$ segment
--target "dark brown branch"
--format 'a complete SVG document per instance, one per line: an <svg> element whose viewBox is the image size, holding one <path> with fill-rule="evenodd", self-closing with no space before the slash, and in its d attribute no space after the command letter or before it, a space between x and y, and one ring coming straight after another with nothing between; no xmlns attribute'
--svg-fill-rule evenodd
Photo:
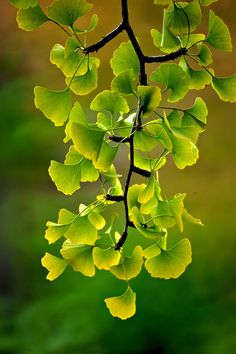
<svg viewBox="0 0 236 354"><path fill-rule="evenodd" d="M129 143L130 141L130 137L122 138L124 137L116 136L109 136L109 140L119 143L119 142L124 143Z"/></svg>
<svg viewBox="0 0 236 354"><path fill-rule="evenodd" d="M137 167L135 165L133 168L133 172L134 172L144 177L149 178L151 176L151 172Z"/></svg>
<svg viewBox="0 0 236 354"><path fill-rule="evenodd" d="M174 60L182 56L182 55L186 55L188 50L187 48L180 48L180 49L176 51L165 55L155 56L144 56L144 59L145 63L161 63L166 62L172 60Z"/></svg>
<svg viewBox="0 0 236 354"><path fill-rule="evenodd" d="M124 200L124 196L120 195L120 197L118 194L118 196L107 194L105 197L106 200L111 201L120 202Z"/></svg>
<svg viewBox="0 0 236 354"><path fill-rule="evenodd" d="M103 47L109 42L112 40L119 34L124 30L124 25L122 21L114 30L109 33L99 41L96 43L92 45L85 48L84 48L83 52L86 54L88 54L96 51L96 52Z"/></svg>

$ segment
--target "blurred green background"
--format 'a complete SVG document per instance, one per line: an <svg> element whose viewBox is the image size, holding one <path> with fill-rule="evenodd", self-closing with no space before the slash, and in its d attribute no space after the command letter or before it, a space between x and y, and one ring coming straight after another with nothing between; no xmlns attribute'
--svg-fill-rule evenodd
<svg viewBox="0 0 236 354"><path fill-rule="evenodd" d="M134 318L124 321L110 317L102 299L121 293L125 286L108 273L98 271L97 276L91 279L69 270L52 284L45 279L46 273L39 262L46 250L53 251L57 246L49 247L43 237L46 220L56 220L59 209L63 207L75 211L79 203L94 200L93 189L87 185L72 198L66 197L56 190L46 171L52 158L61 162L67 148L62 144L63 129L54 127L33 105L33 87L37 84L57 89L63 88L63 78L60 72L49 63L49 51L56 42L63 44L67 37L50 23L31 33L19 31L15 20L16 12L6 0L0 0L1 21L0 26L0 65L1 69L0 82L1 164L0 185L1 191L0 214L1 221L0 278L0 353L7 354L108 354L112 353L163 354L234 354L236 350L236 269L235 265L236 243L236 219L235 192L236 176L235 105L222 103L210 88L200 93L208 103L209 113L207 130L199 140L200 159L194 167L178 172L170 162L161 172L161 180L166 197L178 192L187 192L187 208L203 220L205 227L187 226L183 235L189 236L193 246L193 262L181 278L168 281L153 279L144 271L132 284L137 293L137 313ZM156 53L149 37L149 28L160 28L161 7L152 5L152 1L130 0L131 18L140 41L147 55ZM89 37L90 44L113 28L119 21L119 0L94 0L94 11L100 16L100 23L95 35ZM235 4L233 0L216 2L212 7L227 23L231 31L234 44L236 43ZM108 65L112 52L120 41L126 39L123 35L98 53L103 62L100 71L100 87L108 88L112 75ZM235 54L215 52L215 70L218 75L229 75L235 72ZM170 234L170 244L180 237L176 227ZM187 107L191 105L197 93L192 93L184 103ZM89 97L79 100L84 104L97 93L93 92ZM113 11L107 11L109 4ZM44 6L50 1L42 1ZM207 21L207 11L203 16Z"/></svg>

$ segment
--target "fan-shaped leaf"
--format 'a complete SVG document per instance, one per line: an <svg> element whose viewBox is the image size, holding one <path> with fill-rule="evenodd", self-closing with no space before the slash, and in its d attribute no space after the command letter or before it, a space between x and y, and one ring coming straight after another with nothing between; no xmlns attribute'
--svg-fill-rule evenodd
<svg viewBox="0 0 236 354"><path fill-rule="evenodd" d="M143 116L145 118L149 117L155 108L156 109L159 105L161 101L161 89L155 86L138 86L137 88L137 92L140 97L141 97L141 101Z"/></svg>
<svg viewBox="0 0 236 354"><path fill-rule="evenodd" d="M120 114L129 112L129 107L125 98L116 92L111 91L109 90L105 90L97 95L93 100L91 103L90 108L95 111L107 111L113 114L117 112L120 112Z"/></svg>
<svg viewBox="0 0 236 354"><path fill-rule="evenodd" d="M220 98L220 99L224 101L233 103L236 102L236 74L233 75L228 77L213 77L212 80L212 86Z"/></svg>
<svg viewBox="0 0 236 354"><path fill-rule="evenodd" d="M228 28L224 21L211 10L210 9L209 16L209 22L208 37L207 35L206 41L214 47L220 49L227 51L232 51L232 46L230 33Z"/></svg>
<svg viewBox="0 0 236 354"><path fill-rule="evenodd" d="M10 0L11 4L16 7L19 8L26 9L30 7L36 7L38 4L38 0Z"/></svg>
<svg viewBox="0 0 236 354"><path fill-rule="evenodd" d="M92 225L88 218L88 214L84 216L79 216L75 218L75 219L69 227L64 236L69 239L72 243L77 243L82 244L93 245L97 239L98 235L96 227Z"/></svg>
<svg viewBox="0 0 236 354"><path fill-rule="evenodd" d="M118 75L122 72L130 70L133 70L134 75L137 77L139 73L139 61L136 53L130 41L129 42L125 42L120 45L119 48L114 51L113 57L110 62L114 75Z"/></svg>
<svg viewBox="0 0 236 354"><path fill-rule="evenodd" d="M95 266L99 269L102 269L109 270L109 268L113 266L118 264L120 260L120 254L119 252L114 250L115 249L110 247L104 249L99 247L95 247L93 250L93 258Z"/></svg>
<svg viewBox="0 0 236 354"><path fill-rule="evenodd" d="M19 28L26 31L31 31L37 28L49 20L48 19L47 17L44 13L39 5L36 5L38 6L25 8L20 8L17 13L17 20Z"/></svg>
<svg viewBox="0 0 236 354"><path fill-rule="evenodd" d="M136 310L136 295L129 286L128 289L121 296L115 297L111 297L104 300L106 304L106 305L110 312L112 316L117 317L123 320L124 320L131 317L135 314Z"/></svg>
<svg viewBox="0 0 236 354"><path fill-rule="evenodd" d="M92 8L92 5L88 3L84 0L54 0L54 1L48 8L48 14L51 19L61 24L72 26L76 20L87 12Z"/></svg>
<svg viewBox="0 0 236 354"><path fill-rule="evenodd" d="M64 271L68 264L69 263L65 260L54 256L48 253L46 253L44 257L41 260L42 265L48 270L48 272L47 279L51 281L55 279L61 275Z"/></svg>

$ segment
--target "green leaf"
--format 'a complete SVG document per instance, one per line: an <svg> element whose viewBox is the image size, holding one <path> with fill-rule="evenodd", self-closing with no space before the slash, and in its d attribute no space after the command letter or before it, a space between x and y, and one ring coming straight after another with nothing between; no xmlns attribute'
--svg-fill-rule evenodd
<svg viewBox="0 0 236 354"><path fill-rule="evenodd" d="M199 44L198 47L199 51L197 55L199 64L204 66L208 66L209 65L213 62L211 50L204 44Z"/></svg>
<svg viewBox="0 0 236 354"><path fill-rule="evenodd" d="M159 169L164 166L166 162L166 158L164 157L160 158L160 159L157 163L157 159L147 158L136 152L135 151L134 158L135 166L142 169L150 172L154 170L155 171Z"/></svg>
<svg viewBox="0 0 236 354"><path fill-rule="evenodd" d="M103 229L106 223L105 219L104 218L100 213L95 210L96 211L93 211L89 212L88 217L89 220L92 225L95 226L96 229L99 230Z"/></svg>
<svg viewBox="0 0 236 354"><path fill-rule="evenodd" d="M109 184L111 186L108 191L109 194L112 195L123 195L123 191L122 186L120 182L118 177L120 177L123 175L117 175L114 165L112 165L109 169L108 171L103 173L104 180L103 181L103 185Z"/></svg>
<svg viewBox="0 0 236 354"><path fill-rule="evenodd" d="M130 211L134 206L137 206L139 209L140 203L138 201L138 196L146 187L146 185L144 184L135 184L130 187L129 186L128 193L128 199L127 197L128 203L128 207Z"/></svg>
<svg viewBox="0 0 236 354"><path fill-rule="evenodd" d="M189 78L188 76L181 67L176 64L175 64L166 63L162 64L151 74L150 79L155 82L158 83L163 84L165 88L165 90L170 89L172 91L168 99L167 98L168 102L176 102L183 98L185 96L189 89Z"/></svg>
<svg viewBox="0 0 236 354"><path fill-rule="evenodd" d="M38 4L37 6L33 7L24 8L20 8L17 13L17 17L16 17L18 24L19 28L26 31L31 31L37 28L49 20L42 10Z"/></svg>
<svg viewBox="0 0 236 354"><path fill-rule="evenodd" d="M130 70L132 70L136 78L139 74L139 61L136 53L130 41L122 43L119 47L119 48L114 51L113 57L110 62L114 75L118 75L122 72Z"/></svg>
<svg viewBox="0 0 236 354"><path fill-rule="evenodd" d="M155 186L156 182L154 177L155 176L151 175L145 188L139 195L138 198L138 200L140 204L145 203L147 203L154 195L155 190Z"/></svg>
<svg viewBox="0 0 236 354"><path fill-rule="evenodd" d="M113 79L111 83L111 87L113 91L116 91L124 95L129 95L134 94L136 87L136 81L137 81L132 68L131 70L121 72Z"/></svg>
<svg viewBox="0 0 236 354"><path fill-rule="evenodd" d="M38 4L38 0L10 0L10 3L14 6L18 8L25 9L29 8L30 7L36 7Z"/></svg>
<svg viewBox="0 0 236 354"><path fill-rule="evenodd" d="M52 281L61 275L64 271L67 266L68 262L63 259L56 257L48 253L46 253L44 257L41 260L42 265L47 269L49 273L48 272L47 279L51 281Z"/></svg>
<svg viewBox="0 0 236 354"><path fill-rule="evenodd" d="M34 90L35 98L35 106L42 111L43 114L55 124L55 126L62 126L67 119L71 111L72 107L72 99L70 93L68 89L62 91L58 91L50 90L46 88L40 86L36 86Z"/></svg>
<svg viewBox="0 0 236 354"><path fill-rule="evenodd" d="M70 134L75 146L76 150L83 156L90 160L96 161L99 155L102 145L105 132L97 128L90 127L86 127L82 125L73 122L71 126L71 129Z"/></svg>
<svg viewBox="0 0 236 354"><path fill-rule="evenodd" d="M71 146L67 155L64 163L67 165L80 164L81 170L81 182L94 182L99 178L99 174L95 167L93 166L92 161L88 160L78 153L74 146Z"/></svg>
<svg viewBox="0 0 236 354"><path fill-rule="evenodd" d="M143 116L145 118L149 117L155 108L156 109L159 105L161 101L161 89L155 86L138 86L137 88L137 92L140 97L141 97L141 101Z"/></svg>
<svg viewBox="0 0 236 354"><path fill-rule="evenodd" d="M78 123L81 125L86 126L88 126L88 123L87 118L84 111L81 106L79 102L75 102L73 107L70 113L69 117L68 122L65 129L65 137L63 141L66 143L71 139L70 134L71 126L73 122Z"/></svg>
<svg viewBox="0 0 236 354"><path fill-rule="evenodd" d="M190 114L188 115L192 116L199 121L205 124L207 123L206 118L208 114L207 106L201 97L197 97L195 100L194 105L190 108L186 110L185 109L185 114Z"/></svg>
<svg viewBox="0 0 236 354"><path fill-rule="evenodd" d="M150 151L156 147L158 143L158 140L151 134L143 129L140 131L136 131L134 135L134 143L135 149L142 150L140 151L146 152Z"/></svg>
<svg viewBox="0 0 236 354"><path fill-rule="evenodd" d="M78 216L72 223L69 227L64 236L69 239L72 243L78 243L82 244L93 245L97 239L98 235L97 230L94 225L92 225L88 218L88 214L84 216Z"/></svg>
<svg viewBox="0 0 236 354"><path fill-rule="evenodd" d="M111 297L104 300L106 304L106 305L110 312L112 316L117 317L123 320L124 320L131 317L135 314L136 310L136 295L129 286L128 289L121 296L115 297Z"/></svg>
<svg viewBox="0 0 236 354"><path fill-rule="evenodd" d="M182 217L183 219L191 223L196 224L202 226L204 226L201 220L197 218L196 218L189 213L188 212L185 208L182 215Z"/></svg>
<svg viewBox="0 0 236 354"><path fill-rule="evenodd" d="M93 14L89 25L86 29L82 30L74 27L74 30L79 34L89 33L90 32L94 30L97 26L99 19L97 15L95 14Z"/></svg>
<svg viewBox="0 0 236 354"><path fill-rule="evenodd" d="M59 213L58 219L58 223L56 223L48 221L46 225L47 229L45 234L45 238L48 240L49 244L51 244L55 242L63 236L67 230L69 226L73 221L76 215L65 209L61 209Z"/></svg>
<svg viewBox="0 0 236 354"><path fill-rule="evenodd" d="M236 102L236 74L233 75L228 77L213 77L212 80L212 86L220 98L220 99L224 101L233 103Z"/></svg>
<svg viewBox="0 0 236 354"><path fill-rule="evenodd" d="M161 248L156 244L154 244L148 247L143 250L143 256L147 259L153 258L154 257L160 255L161 251Z"/></svg>
<svg viewBox="0 0 236 354"><path fill-rule="evenodd" d="M200 2L202 5L203 6L207 6L219 0L200 0Z"/></svg>
<svg viewBox="0 0 236 354"><path fill-rule="evenodd" d="M118 151L119 146L112 146L107 143L108 142L103 141L102 143L101 150L100 150L98 158L95 160L97 161L93 160L94 167L99 170L103 172L107 172L112 164L115 158Z"/></svg>
<svg viewBox="0 0 236 354"><path fill-rule="evenodd" d="M167 200L161 201L160 199L158 202L157 209L152 212L153 222L160 227L167 228L174 226L177 222L177 224L181 232L183 231L183 227L182 216L184 208L184 204L183 201L187 194L183 193L178 193L173 197Z"/></svg>
<svg viewBox="0 0 236 354"><path fill-rule="evenodd" d="M90 108L95 111L107 111L113 114L117 112L120 112L120 114L129 112L129 107L125 98L116 92L111 91L109 90L105 90L97 95L93 100L91 103Z"/></svg>
<svg viewBox="0 0 236 354"><path fill-rule="evenodd" d="M137 276L141 271L143 263L142 249L140 246L136 246L131 256L130 257L126 257L122 260L120 264L110 267L109 271L119 279L124 280L129 280Z"/></svg>
<svg viewBox="0 0 236 354"><path fill-rule="evenodd" d="M199 153L197 148L195 144L189 139L183 136L181 137L178 135L171 134L173 135L170 135L173 146L172 152L172 156L176 166L180 169L184 169L187 166L191 166L196 163L197 160L199 156Z"/></svg>
<svg viewBox="0 0 236 354"><path fill-rule="evenodd" d="M98 76L97 67L94 63L90 69L89 67L87 71L84 75L71 77L66 78L66 83L73 92L78 95L87 95L97 88L98 80Z"/></svg>
<svg viewBox="0 0 236 354"><path fill-rule="evenodd" d="M92 8L92 5L88 3L84 0L54 0L54 1L48 8L48 14L51 19L61 24L72 26L76 20L87 12Z"/></svg>
<svg viewBox="0 0 236 354"><path fill-rule="evenodd" d="M165 251L161 249L161 253L151 258L148 258L145 263L145 267L152 277L159 278L167 279L174 278L178 278L185 270L189 263L191 263L192 258L191 257L192 254L191 249L191 245L188 239L182 239L181 241L171 248Z"/></svg>
<svg viewBox="0 0 236 354"><path fill-rule="evenodd" d="M227 26L222 19L218 16L211 10L210 10L209 14L208 35L206 39L206 41L210 44L215 48L221 49L227 51L232 51L232 47L231 38L230 32Z"/></svg>
<svg viewBox="0 0 236 354"><path fill-rule="evenodd" d="M187 3L174 3L167 9L166 14L165 21L167 21L167 26L174 34L178 35L187 34L193 31L198 27L201 22L202 17L201 10L198 0L194 0Z"/></svg>
<svg viewBox="0 0 236 354"><path fill-rule="evenodd" d="M150 122L149 123L146 127L146 128L151 135L153 137L159 142L169 151L173 150L172 149L172 143L170 138L169 133L166 127L161 120L154 120Z"/></svg>
<svg viewBox="0 0 236 354"><path fill-rule="evenodd" d="M90 277L94 276L95 274L95 267L93 263L92 253L93 249L94 248L88 245L78 244L71 243L68 239L67 241L65 241L62 248L60 252L65 260L71 265L74 271L76 271L80 272L84 275Z"/></svg>
<svg viewBox="0 0 236 354"><path fill-rule="evenodd" d="M80 164L69 165L58 163L60 162L55 161L51 161L51 163L49 169L49 174L51 178L56 185L58 190L67 195L71 195L77 190L80 188L81 173L81 169Z"/></svg>
<svg viewBox="0 0 236 354"><path fill-rule="evenodd" d="M115 249L110 247L104 249L99 247L95 247L93 250L93 259L95 266L99 269L109 270L109 268L113 266L118 264L120 260L120 254L119 252L114 250Z"/></svg>
<svg viewBox="0 0 236 354"><path fill-rule="evenodd" d="M198 90L203 89L208 85L211 83L212 79L211 75L204 69L200 70L195 70L190 67L185 60L181 58L179 64L188 76L190 81L189 85L189 89L194 89Z"/></svg>

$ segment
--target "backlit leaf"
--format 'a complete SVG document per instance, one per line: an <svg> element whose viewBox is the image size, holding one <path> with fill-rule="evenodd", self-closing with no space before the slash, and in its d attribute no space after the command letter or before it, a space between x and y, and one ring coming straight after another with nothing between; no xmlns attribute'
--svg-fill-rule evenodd
<svg viewBox="0 0 236 354"><path fill-rule="evenodd" d="M89 246L90 245L76 244L72 243L68 240L66 241L65 241L62 248L60 252L65 260L71 265L74 271L76 271L80 272L84 275L90 277L94 276L95 274L95 267L93 261L92 255L93 247Z"/></svg>
<svg viewBox="0 0 236 354"><path fill-rule="evenodd" d="M171 93L168 99L168 102L176 102L183 98L186 94L188 92L189 86L190 81L188 76L181 67L176 64L172 63L165 63L163 64L162 64L151 74L150 79L155 82L158 83L162 84L164 86L165 90L170 89L171 89Z"/></svg>
<svg viewBox="0 0 236 354"><path fill-rule="evenodd" d="M48 253L46 253L44 257L41 260L42 265L47 269L49 273L48 272L47 279L51 281L52 281L61 275L64 271L67 266L68 262L65 260L54 256Z"/></svg>
<svg viewBox="0 0 236 354"><path fill-rule="evenodd" d="M48 14L51 19L61 24L72 26L75 21L80 17L90 10L92 7L92 5L88 3L84 0L54 0L54 1L48 8Z"/></svg>
<svg viewBox="0 0 236 354"><path fill-rule="evenodd" d="M145 263L145 267L152 277L159 278L167 279L174 278L178 278L185 270L189 263L191 263L192 257L191 245L188 239L182 239L181 241L171 248L166 250L161 250L161 253L151 258L148 258Z"/></svg>
<svg viewBox="0 0 236 354"><path fill-rule="evenodd" d="M213 62L211 50L206 45L202 44L200 44L199 46L198 44L199 51L198 56L197 54L199 64L206 66L207 66Z"/></svg>
<svg viewBox="0 0 236 354"><path fill-rule="evenodd" d="M207 35L206 41L210 44L215 48L221 49L227 51L232 51L231 35L227 26L222 19L218 16L211 10L210 9L209 16L209 20L208 37Z"/></svg>
<svg viewBox="0 0 236 354"><path fill-rule="evenodd" d="M19 28L26 31L31 31L37 28L49 20L48 19L47 17L44 13L39 5L36 5L38 6L25 8L20 8L17 13L17 20Z"/></svg>
<svg viewBox="0 0 236 354"><path fill-rule="evenodd" d="M82 244L93 245L97 239L98 235L97 230L94 225L92 225L88 218L88 214L84 216L78 216L72 223L69 227L64 236L69 239L72 243L78 243Z"/></svg>
<svg viewBox="0 0 236 354"><path fill-rule="evenodd" d="M149 117L153 110L157 108L159 105L161 101L161 89L155 86L138 86L137 88L137 92L140 97L141 97L141 101L143 116L145 118Z"/></svg>
<svg viewBox="0 0 236 354"><path fill-rule="evenodd" d="M106 305L110 312L112 316L117 317L123 320L124 320L131 317L135 314L136 310L136 295L129 286L128 289L121 296L113 297L108 298L104 300L106 304Z"/></svg>
<svg viewBox="0 0 236 354"><path fill-rule="evenodd" d="M40 109L46 117L52 121L56 126L62 126L68 118L72 108L72 99L70 93L68 89L61 91L56 91L50 90L44 87L36 86L34 90L35 96L35 104L36 108Z"/></svg>
<svg viewBox="0 0 236 354"><path fill-rule="evenodd" d="M26 9L30 7L34 7L38 5L38 0L10 0L11 4L16 7L19 8Z"/></svg>
<svg viewBox="0 0 236 354"><path fill-rule="evenodd" d="M233 103L236 102L236 74L233 75L228 77L213 77L212 80L212 86L220 98L220 99L224 101Z"/></svg>
<svg viewBox="0 0 236 354"><path fill-rule="evenodd" d="M67 125L66 123L65 133L65 137L63 141L66 143L71 139L70 136L70 134L71 126L73 122L78 123L81 125L88 126L88 123L87 118L84 111L81 106L79 102L75 102L73 107L71 111L69 117Z"/></svg>
<svg viewBox="0 0 236 354"><path fill-rule="evenodd" d="M112 80L111 87L113 91L116 91L122 94L126 95L130 95L134 93L136 88L136 86L135 84L137 80L132 69L130 70L124 71L120 73Z"/></svg>
<svg viewBox="0 0 236 354"><path fill-rule="evenodd" d="M93 258L95 266L99 269L102 269L109 270L110 267L118 264L120 260L120 252L114 250L114 248L108 247L110 248L105 248L95 247L93 250Z"/></svg>
<svg viewBox="0 0 236 354"><path fill-rule="evenodd" d="M95 14L93 14L90 22L89 26L85 29L84 30L80 29L74 27L74 29L78 34L87 33L88 33L94 30L97 26L99 19L97 15Z"/></svg>
<svg viewBox="0 0 236 354"><path fill-rule="evenodd" d="M139 73L139 63L137 55L130 41L129 42L125 42L120 45L114 52L113 57L110 62L114 75L117 75L124 71L133 70L134 75L137 77Z"/></svg>
<svg viewBox="0 0 236 354"><path fill-rule="evenodd" d="M84 75L78 76L71 78L70 77L66 78L66 83L73 92L78 95L87 95L91 92L97 88L98 78L97 67L94 63L93 65L90 69L89 67L87 71Z"/></svg>
<svg viewBox="0 0 236 354"><path fill-rule="evenodd" d="M97 95L93 100L91 103L90 108L95 111L107 111L111 113L112 114L117 113L115 112L125 113L129 112L129 107L125 98L116 92L111 91L109 90L105 90Z"/></svg>

